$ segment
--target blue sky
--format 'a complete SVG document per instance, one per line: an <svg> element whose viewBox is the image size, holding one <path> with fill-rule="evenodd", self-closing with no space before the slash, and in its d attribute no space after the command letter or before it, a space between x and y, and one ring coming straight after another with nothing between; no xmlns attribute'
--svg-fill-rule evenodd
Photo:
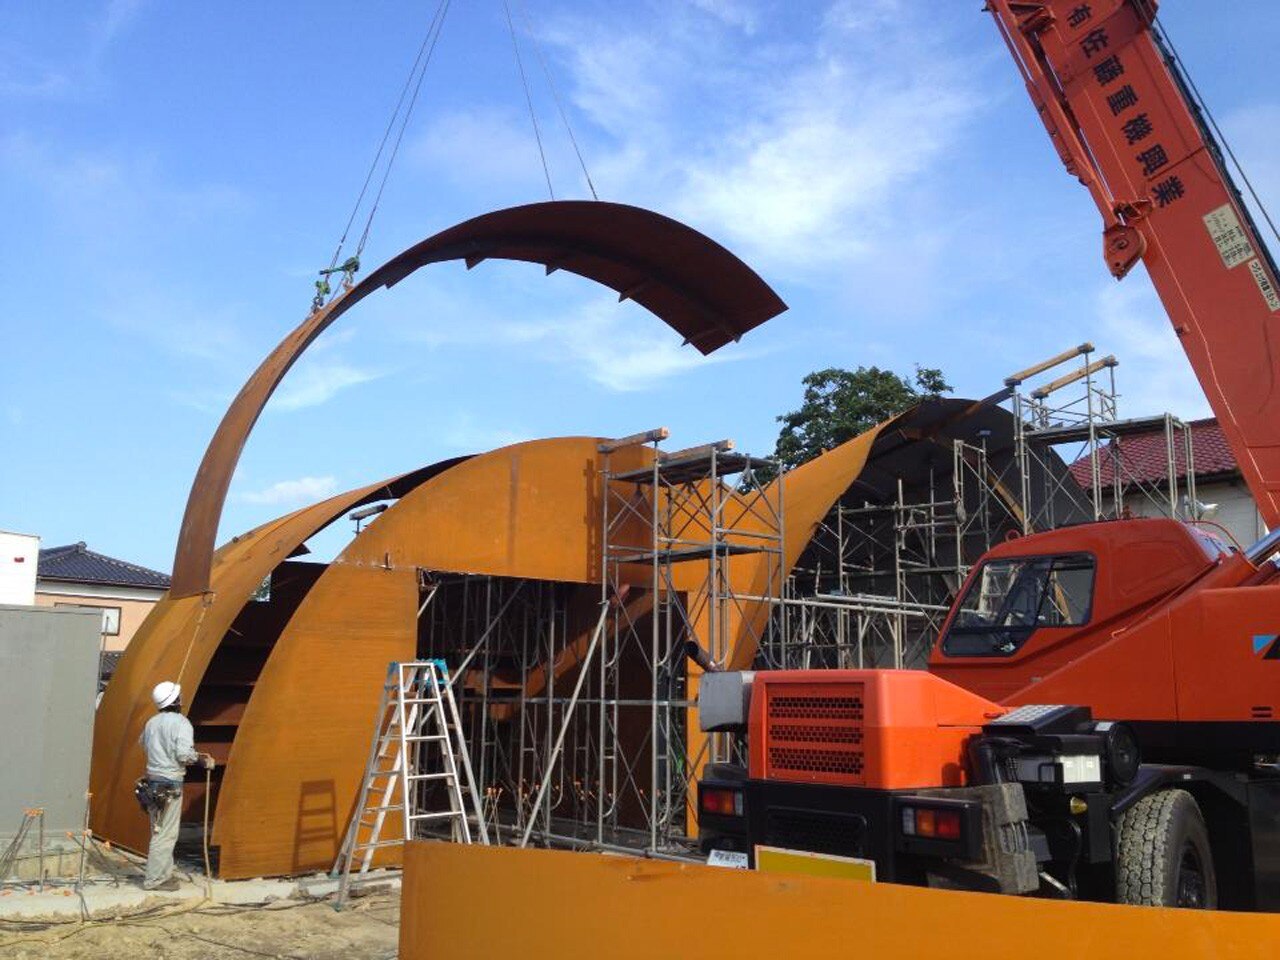
<svg viewBox="0 0 1280 960"><path fill-rule="evenodd" d="M581 279L517 265L431 267L345 316L293 370L261 419L240 463L224 519L224 537L320 496L439 459L536 436L627 433L666 424L678 446L729 436L754 453L772 449L777 415L798 405L802 375L825 365L941 366L960 395L985 396L1011 371L1087 338L1121 358L1122 413L1202 415L1207 409L1144 274L1114 284L1100 261L1099 219L1086 192L1062 171L996 32L978 0L925 4L903 0L512 0L557 197L587 195L535 55L538 38L602 198L645 205L686 221L735 250L777 288L792 310L706 361L648 314ZM0 1L0 205L5 223L0 300L0 525L167 569L191 477L221 412L260 359L306 314L314 271L327 264L435 2L177 3ZM364 255L368 269L436 230L489 209L547 197L500 1L456 0ZM1165 0L1161 16L1265 199L1280 197L1279 111L1272 50L1280 9L1267 0Z"/></svg>

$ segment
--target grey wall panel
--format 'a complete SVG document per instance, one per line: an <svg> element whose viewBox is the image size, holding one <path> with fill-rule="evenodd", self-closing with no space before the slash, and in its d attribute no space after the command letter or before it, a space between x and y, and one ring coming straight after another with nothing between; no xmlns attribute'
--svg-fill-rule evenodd
<svg viewBox="0 0 1280 960"><path fill-rule="evenodd" d="M101 630L101 616L93 611L0 605L0 838L11 837L20 825L25 807L45 808L45 835L51 846L64 839L65 830L79 831L83 826L92 739Z"/></svg>

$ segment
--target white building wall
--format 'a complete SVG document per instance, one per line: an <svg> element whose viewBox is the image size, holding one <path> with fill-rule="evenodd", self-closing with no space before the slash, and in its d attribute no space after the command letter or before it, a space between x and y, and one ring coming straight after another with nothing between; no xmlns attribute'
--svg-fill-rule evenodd
<svg viewBox="0 0 1280 960"><path fill-rule="evenodd" d="M1267 532L1247 486L1241 480L1209 481L1197 481L1196 498L1201 505L1216 505L1216 509L1210 512L1205 519L1222 527L1243 547L1249 547ZM1126 496L1126 506L1131 514L1137 516L1154 516L1167 515L1167 507L1163 510L1147 496L1141 493Z"/></svg>
<svg viewBox="0 0 1280 960"><path fill-rule="evenodd" d="M36 577L39 557L39 536L0 531L0 604L19 605L34 605Z"/></svg>

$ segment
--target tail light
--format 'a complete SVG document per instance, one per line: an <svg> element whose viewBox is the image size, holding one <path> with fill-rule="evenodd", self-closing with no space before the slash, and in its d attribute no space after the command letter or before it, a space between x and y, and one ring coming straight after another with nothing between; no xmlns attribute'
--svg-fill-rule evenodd
<svg viewBox="0 0 1280 960"><path fill-rule="evenodd" d="M901 826L903 834L910 837L944 840L960 840L963 835L963 824L962 811L958 809L947 809L909 805L904 805L901 809Z"/></svg>
<svg viewBox="0 0 1280 960"><path fill-rule="evenodd" d="M701 790L700 801L700 808L704 813L722 816L743 816L743 796L741 790L713 787L705 787Z"/></svg>

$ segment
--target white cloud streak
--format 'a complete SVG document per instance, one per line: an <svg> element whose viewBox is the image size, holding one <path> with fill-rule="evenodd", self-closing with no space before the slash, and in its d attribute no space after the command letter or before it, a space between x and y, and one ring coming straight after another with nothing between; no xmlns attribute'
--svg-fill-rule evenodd
<svg viewBox="0 0 1280 960"><path fill-rule="evenodd" d="M1153 289L1143 276L1136 274L1119 283L1113 283L1099 289L1096 300L1098 327L1103 335L1098 341L1116 354L1121 363L1116 371L1121 417L1138 417L1168 413L1187 419L1211 415L1205 395L1170 325L1168 318Z"/></svg>
<svg viewBox="0 0 1280 960"><path fill-rule="evenodd" d="M108 0L97 13L86 19L78 42L75 36L67 37L65 45L68 55L62 63L54 64L33 58L21 45L0 40L0 99L23 100L81 100L97 96L107 84L104 64L112 47L128 29L147 4L147 0Z"/></svg>
<svg viewBox="0 0 1280 960"><path fill-rule="evenodd" d="M682 217L730 244L752 262L788 272L831 266L893 246L919 251L912 234L936 231L936 215L912 215L909 187L940 161L980 104L961 64L930 41L929 27L891 0L836 4L814 19L817 28L807 45L785 48L737 42L729 31L668 18L659 30L621 29L615 23L567 23L547 35L567 64L573 100L606 137L595 145L597 179L609 195L634 198Z"/></svg>
<svg viewBox="0 0 1280 960"><path fill-rule="evenodd" d="M237 499L250 504L293 508L313 503L334 495L337 491L336 479L332 476L305 476L295 479L279 481L257 491L246 491L238 494Z"/></svg>
<svg viewBox="0 0 1280 960"><path fill-rule="evenodd" d="M378 379L382 373L353 365L343 360L309 358L291 371L270 401L270 408L281 411L296 411L324 404L342 390Z"/></svg>

